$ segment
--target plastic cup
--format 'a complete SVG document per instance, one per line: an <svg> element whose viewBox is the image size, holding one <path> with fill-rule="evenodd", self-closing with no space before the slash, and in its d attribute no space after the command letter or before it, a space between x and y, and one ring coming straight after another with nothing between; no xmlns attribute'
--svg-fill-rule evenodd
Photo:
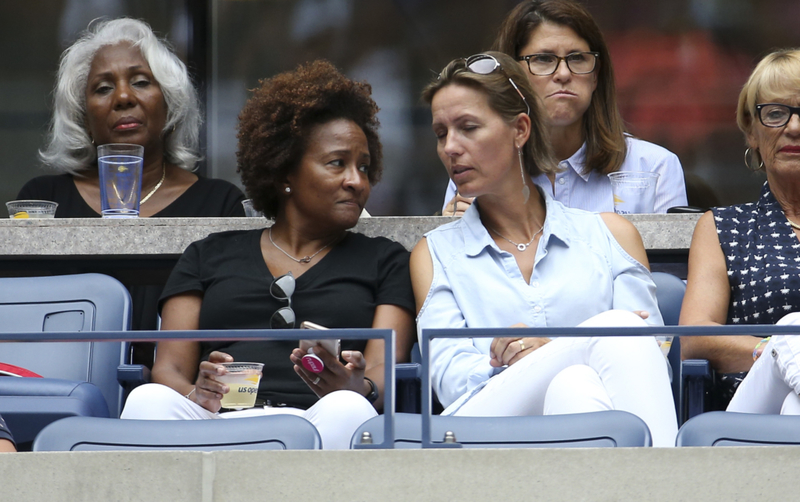
<svg viewBox="0 0 800 502"><path fill-rule="evenodd" d="M124 144L108 144L98 146L97 151L101 198L101 211L103 218L138 218L141 193L144 148L140 145Z"/></svg>
<svg viewBox="0 0 800 502"><path fill-rule="evenodd" d="M58 203L49 201L37 200L18 200L5 202L9 213L9 218L14 219L26 219L49 218L54 218Z"/></svg>
<svg viewBox="0 0 800 502"><path fill-rule="evenodd" d="M638 214L654 212L655 196L659 174L651 172L616 172L608 175L610 180L614 199L614 209L617 214Z"/></svg>
<svg viewBox="0 0 800 502"><path fill-rule="evenodd" d="M263 217L263 213L254 209L251 199L246 199L242 201L246 217Z"/></svg>
<svg viewBox="0 0 800 502"><path fill-rule="evenodd" d="M230 363L219 363L227 369L227 374L216 377L219 382L226 384L229 388L229 392L223 395L221 402L222 407L228 409L237 409L252 408L255 404L257 394L262 373L263 364L250 362L234 362Z"/></svg>

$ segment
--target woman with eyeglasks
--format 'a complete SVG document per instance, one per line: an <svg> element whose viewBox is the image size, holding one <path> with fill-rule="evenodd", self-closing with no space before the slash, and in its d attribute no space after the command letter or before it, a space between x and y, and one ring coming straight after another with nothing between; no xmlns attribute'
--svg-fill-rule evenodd
<svg viewBox="0 0 800 502"><path fill-rule="evenodd" d="M682 168L677 156L662 147L627 135L617 105L613 69L608 49L598 26L586 8L574 1L564 0L530 1L526 0L511 11L502 24L493 48L514 57L524 69L537 95L543 102L547 115L550 141L560 169L535 176L533 181L565 206L598 212L614 210L613 194L607 174L620 171L651 171L659 174L654 209L656 213L666 213L668 208L688 205ZM470 198L458 193L452 179L445 195L443 215L460 215L471 202Z"/></svg>
<svg viewBox="0 0 800 502"><path fill-rule="evenodd" d="M765 171L766 179L758 202L711 209L701 217L697 224L690 249L687 290L682 307L680 323L690 325L751 324L800 324L800 208L800 49L778 51L768 55L758 64L740 93L736 120L746 139L745 166L754 171ZM718 401L714 406L724 408L734 391L728 410L742 412L800 414L800 336L774 336L767 340L750 336L712 336L681 338L682 358L707 358L726 383L718 391ZM748 370L747 378L736 387Z"/></svg>
<svg viewBox="0 0 800 502"><path fill-rule="evenodd" d="M350 81L329 63L320 60L262 81L240 113L238 161L242 180L255 208L274 220L270 228L214 234L189 246L173 271L162 294L162 329L297 328L305 320L330 328L387 328L396 330L398 363L407 359L413 340L413 301L408 266L409 254L398 242L347 232L357 223L373 185L382 173L377 113L369 84ZM159 343L152 377L159 385L140 386L129 398L122 418L163 418L200 419L260 414L291 413L306 417L318 428L326 449L348 448L355 429L382 408L384 351L382 340L342 341L341 360L318 346L313 349L325 366L319 374L304 369L297 342L283 341L201 343L176 341ZM218 414L226 387L215 378L225 370L218 362L252 361L265 363L256 409ZM307 329L297 339L314 339Z"/></svg>
<svg viewBox="0 0 800 502"><path fill-rule="evenodd" d="M605 326L663 325L641 237L631 223L614 213L597 214L566 207L532 182L532 177L553 172L558 168L549 147L545 114L520 66L506 54L491 52L451 62L422 95L431 107L439 157L461 193L476 199L461 219L428 233L412 252L411 271L418 311L417 328ZM515 337L433 340L429 348L433 387L447 414L471 416L521 416L615 409L628 411L641 417L649 425L655 446L672 446L677 432L676 418L665 360L654 337L555 338Z"/></svg>

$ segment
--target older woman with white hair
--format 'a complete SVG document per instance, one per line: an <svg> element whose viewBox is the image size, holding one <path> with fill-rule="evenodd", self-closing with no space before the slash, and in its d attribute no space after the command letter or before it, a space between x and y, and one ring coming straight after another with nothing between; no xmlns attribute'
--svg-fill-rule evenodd
<svg viewBox="0 0 800 502"><path fill-rule="evenodd" d="M121 18L95 23L71 46L62 54L54 94L54 113L46 147L39 153L42 162L62 174L38 177L28 182L19 193L18 199L41 199L59 202L56 217L99 217L101 209L96 146L109 143L126 143L144 146L144 159L140 216L178 217L183 216L244 216L241 191L229 182L201 178L191 172L199 159L198 142L201 118L198 98L185 66L171 50L167 41L158 39L146 22Z"/></svg>

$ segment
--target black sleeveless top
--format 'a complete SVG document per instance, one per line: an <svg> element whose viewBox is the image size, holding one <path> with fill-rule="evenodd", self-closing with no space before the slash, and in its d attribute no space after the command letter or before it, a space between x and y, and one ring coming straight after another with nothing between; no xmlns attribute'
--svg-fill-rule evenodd
<svg viewBox="0 0 800 502"><path fill-rule="evenodd" d="M791 227L781 207L765 182L757 202L712 209L720 243L725 256L731 292L726 324L774 324L788 313L800 311L800 242Z"/></svg>

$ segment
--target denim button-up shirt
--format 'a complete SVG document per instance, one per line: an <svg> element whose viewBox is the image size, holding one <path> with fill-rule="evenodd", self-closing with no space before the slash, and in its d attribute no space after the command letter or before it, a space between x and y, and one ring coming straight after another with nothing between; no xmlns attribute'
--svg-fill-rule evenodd
<svg viewBox="0 0 800 502"><path fill-rule="evenodd" d="M648 270L622 249L598 214L567 208L545 194L546 218L543 232L537 247L533 271L529 282L525 281L513 255L499 248L481 222L477 203L472 205L461 219L438 228L426 234L434 269L431 287L417 318L418 329L476 327L507 327L520 322L533 327L566 327L575 326L595 315L611 309L646 310L651 314L647 321L650 325L663 325L655 294L656 287ZM473 339L447 339L433 340L430 347L432 383L440 401L447 406L459 399L463 402L480 389L491 377L503 369L489 366L491 338Z"/></svg>

